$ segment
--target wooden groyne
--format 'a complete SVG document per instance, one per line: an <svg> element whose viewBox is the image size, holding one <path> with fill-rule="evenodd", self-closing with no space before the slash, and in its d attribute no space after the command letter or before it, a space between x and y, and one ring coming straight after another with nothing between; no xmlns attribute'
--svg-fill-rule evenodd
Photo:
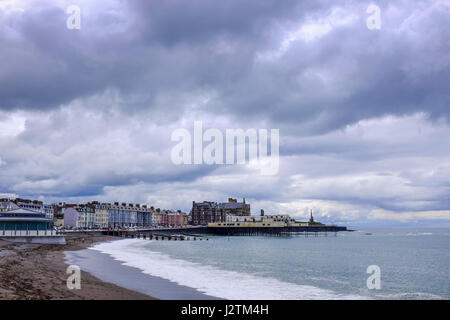
<svg viewBox="0 0 450 320"><path fill-rule="evenodd" d="M130 230L104 230L100 232L104 235L115 236L125 238L135 238L153 240L172 240L176 241L193 240L201 240L205 238L208 240L207 235L207 228L203 227L198 227L188 228L159 228L151 229L153 228Z"/></svg>

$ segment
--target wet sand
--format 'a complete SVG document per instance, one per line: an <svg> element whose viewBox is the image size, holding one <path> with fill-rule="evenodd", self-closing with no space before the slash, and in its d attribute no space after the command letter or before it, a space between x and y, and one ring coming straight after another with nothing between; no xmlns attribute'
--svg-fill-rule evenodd
<svg viewBox="0 0 450 320"><path fill-rule="evenodd" d="M116 285L140 292L163 300L216 300L220 298L207 295L193 288L181 285L166 279L143 273L141 269L125 265L114 259L109 255L95 250L85 249L87 250L65 251L66 261L71 264L75 265L104 281L116 284Z"/></svg>
<svg viewBox="0 0 450 320"><path fill-rule="evenodd" d="M67 245L18 244L0 240L0 299L42 300L57 299L72 300L97 299L105 300L115 299L124 300L128 299L151 300L156 298L136 291L129 290L107 282L102 281L87 272L81 271L82 286L80 290L69 290L66 285L68 274L66 274L67 266L65 259L64 251L71 251L84 249L97 242L117 240L117 238L106 236L84 235L67 235L66 239Z"/></svg>

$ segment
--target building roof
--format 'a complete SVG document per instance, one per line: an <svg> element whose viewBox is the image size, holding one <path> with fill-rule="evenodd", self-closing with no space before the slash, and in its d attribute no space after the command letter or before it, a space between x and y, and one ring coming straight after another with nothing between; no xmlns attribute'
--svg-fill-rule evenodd
<svg viewBox="0 0 450 320"><path fill-rule="evenodd" d="M224 203L221 203L219 206L224 209L243 209L244 207L244 203L240 202L228 202Z"/></svg>
<svg viewBox="0 0 450 320"><path fill-rule="evenodd" d="M22 208L18 208L18 209L0 212L0 221L7 221L12 222L10 221L23 222L50 222L53 220L46 217L45 213L37 212L35 211Z"/></svg>
<svg viewBox="0 0 450 320"><path fill-rule="evenodd" d="M194 205L198 206L211 207L216 207L217 205L217 203L216 202L204 201L202 202L194 202Z"/></svg>
<svg viewBox="0 0 450 320"><path fill-rule="evenodd" d="M8 201L4 202L0 202L0 208L4 210L15 210L21 208L18 205L11 201Z"/></svg>
<svg viewBox="0 0 450 320"><path fill-rule="evenodd" d="M5 215L5 214L10 215L34 215L39 216L46 215L41 212L37 212L32 210L21 208L19 206L19 208L11 210L1 212L0 214Z"/></svg>
<svg viewBox="0 0 450 320"><path fill-rule="evenodd" d="M0 221L5 222L12 222L10 221L19 222L50 222L53 220L48 218L42 217L14 217L16 216L2 217L0 214Z"/></svg>

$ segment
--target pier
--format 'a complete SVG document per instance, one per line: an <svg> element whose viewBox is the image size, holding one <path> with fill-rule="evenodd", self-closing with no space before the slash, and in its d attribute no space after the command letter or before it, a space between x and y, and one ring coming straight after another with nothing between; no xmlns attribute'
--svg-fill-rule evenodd
<svg viewBox="0 0 450 320"><path fill-rule="evenodd" d="M173 240L175 241L208 239L208 235L227 236L288 236L293 235L318 236L336 236L338 232L347 231L347 228L342 226L331 226L319 225L317 226L297 226L275 227L247 227L225 226L217 227L197 226L178 228L147 228L127 230L101 230L83 231L88 233L97 232L106 235L115 236L125 238L136 238L152 240Z"/></svg>
<svg viewBox="0 0 450 320"><path fill-rule="evenodd" d="M317 236L322 235L326 236L331 235L337 236L337 232L343 231L347 231L347 227L335 226L297 226L275 227L244 227L226 226L221 227L208 227L208 232L212 234L226 236L287 236L297 234L303 234L306 236Z"/></svg>

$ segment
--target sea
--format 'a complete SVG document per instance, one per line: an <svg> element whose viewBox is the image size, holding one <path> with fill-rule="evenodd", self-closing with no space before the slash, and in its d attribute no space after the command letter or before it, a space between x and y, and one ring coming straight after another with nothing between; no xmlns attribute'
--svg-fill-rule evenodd
<svg viewBox="0 0 450 320"><path fill-rule="evenodd" d="M325 235L303 234L279 237L271 236L209 236L203 240L189 241L125 239L97 244L87 250L66 252L66 262L76 265L103 280L163 299L221 299L254 300L365 299L450 299L450 228L406 229L371 229L348 232L329 233ZM379 287L372 286L374 276L379 276ZM380 273L374 274L374 267Z"/></svg>

